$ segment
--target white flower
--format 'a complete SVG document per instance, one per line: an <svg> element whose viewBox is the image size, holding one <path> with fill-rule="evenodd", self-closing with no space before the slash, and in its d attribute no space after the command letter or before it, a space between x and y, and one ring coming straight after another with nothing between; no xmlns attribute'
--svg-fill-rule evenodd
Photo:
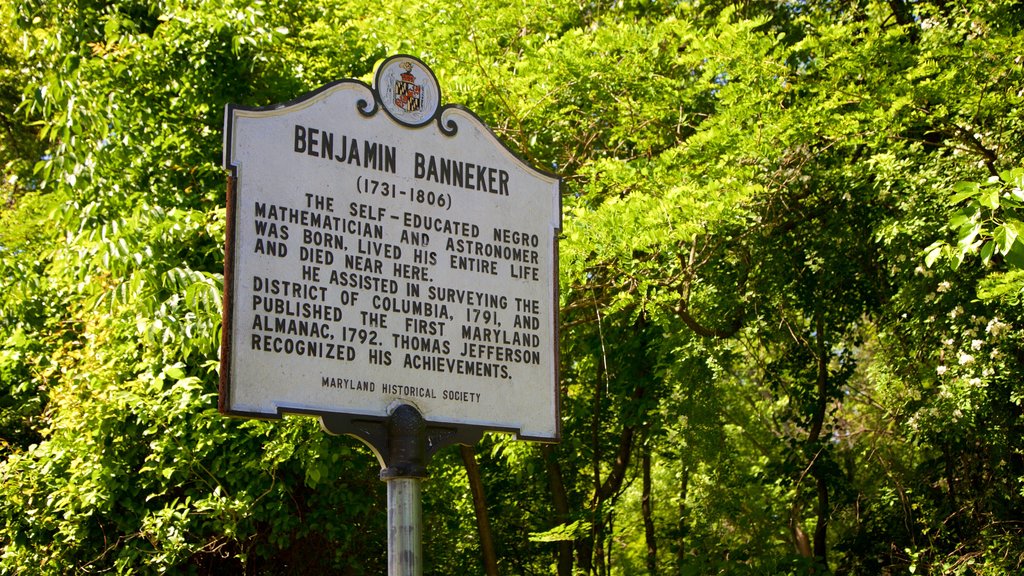
<svg viewBox="0 0 1024 576"><path fill-rule="evenodd" d="M971 341L971 350L976 351L980 350L984 342L983 340L979 339L975 339Z"/></svg>
<svg viewBox="0 0 1024 576"><path fill-rule="evenodd" d="M1001 334L1009 329L1008 325L1002 322L998 318L994 318L986 325L986 332L992 335L993 337L997 337Z"/></svg>
<svg viewBox="0 0 1024 576"><path fill-rule="evenodd" d="M974 362L975 358L971 355L965 352L961 351L958 356L958 363L961 365L966 365Z"/></svg>
<svg viewBox="0 0 1024 576"><path fill-rule="evenodd" d="M951 283L948 281L943 281L937 286L936 291L940 293L948 292L951 287Z"/></svg>
<svg viewBox="0 0 1024 576"><path fill-rule="evenodd" d="M946 373L947 369L947 367L943 365L939 365L936 369L937 374L941 376L942 375Z"/></svg>

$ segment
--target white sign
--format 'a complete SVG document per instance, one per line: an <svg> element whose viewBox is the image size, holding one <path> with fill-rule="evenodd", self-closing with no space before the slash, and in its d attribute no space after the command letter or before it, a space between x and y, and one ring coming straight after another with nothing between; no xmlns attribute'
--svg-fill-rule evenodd
<svg viewBox="0 0 1024 576"><path fill-rule="evenodd" d="M398 56L383 62L371 87L354 79L334 83L284 105L255 108L228 105L225 126L225 166L234 173L229 200L221 404L227 414L273 418L287 412L385 417L396 400L414 405L427 421L508 431L529 439L558 439L557 234L560 227L559 178L530 167L510 152L476 116L461 107L440 106L440 91L433 73L415 57Z"/></svg>

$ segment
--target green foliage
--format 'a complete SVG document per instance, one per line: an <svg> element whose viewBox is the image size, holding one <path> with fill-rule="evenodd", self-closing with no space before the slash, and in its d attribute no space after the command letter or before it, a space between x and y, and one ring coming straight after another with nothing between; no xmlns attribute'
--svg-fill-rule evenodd
<svg viewBox="0 0 1024 576"><path fill-rule="evenodd" d="M925 264L931 268L940 258L947 260L953 269L958 268L967 257L977 255L982 265L1002 268L1006 271L1018 271L1024 268L1024 241L1019 238L1024 229L1022 206L1024 199L1024 168L1014 168L990 177L986 182L959 182L955 184L947 202L955 210L946 227L956 238L955 246L938 240L925 250ZM1017 274L1003 274L991 280L984 293L988 298L1006 295L1013 296L1024 288Z"/></svg>

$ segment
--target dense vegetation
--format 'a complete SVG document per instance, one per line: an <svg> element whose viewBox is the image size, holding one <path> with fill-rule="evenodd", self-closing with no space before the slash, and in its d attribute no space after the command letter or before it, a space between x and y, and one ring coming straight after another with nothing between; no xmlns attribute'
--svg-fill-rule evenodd
<svg viewBox="0 0 1024 576"><path fill-rule="evenodd" d="M408 2L211 0L26 0L0 4L0 573L381 574L385 566L384 491L373 455L355 440L324 435L310 417L271 423L225 419L216 410L226 182L220 163L223 105L280 103L339 78L371 79L375 63L396 52L417 55L435 69L447 102L466 104L528 161L563 175L564 232L561 247L563 441L547 447L489 435L464 461L479 463L501 574L1008 574L1024 572L1024 144L1024 3L1008 0L619 1ZM435 457L424 493L427 574L485 572L463 458L452 448Z"/></svg>

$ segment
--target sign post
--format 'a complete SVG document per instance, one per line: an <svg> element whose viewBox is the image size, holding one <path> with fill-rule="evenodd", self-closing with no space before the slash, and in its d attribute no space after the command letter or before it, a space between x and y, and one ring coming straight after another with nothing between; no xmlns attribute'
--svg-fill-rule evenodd
<svg viewBox="0 0 1024 576"><path fill-rule="evenodd" d="M557 304L557 235L560 228L560 179L523 163L470 110L454 105L442 106L439 82L424 62L403 54L386 59L377 69L372 87L354 79L335 82L284 104L255 108L227 105L224 162L229 172L220 409L226 415L274 419L290 413L318 416L326 432L357 436L376 453L388 486L390 564L400 555L419 567L419 485L430 457L444 445L476 443L486 430L514 433L519 439L553 442L559 439ZM418 568L391 573L419 574Z"/></svg>

